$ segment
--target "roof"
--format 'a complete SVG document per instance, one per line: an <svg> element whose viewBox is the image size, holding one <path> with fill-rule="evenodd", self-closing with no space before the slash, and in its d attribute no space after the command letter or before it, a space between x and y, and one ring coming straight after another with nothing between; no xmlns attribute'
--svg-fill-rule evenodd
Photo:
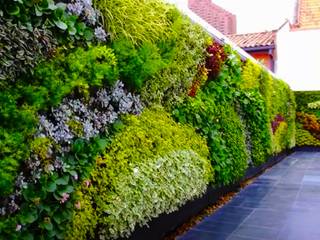
<svg viewBox="0 0 320 240"><path fill-rule="evenodd" d="M251 33L246 34L228 35L229 39L240 47L243 48L247 48L266 47L272 47L275 45L276 31L265 31L267 32Z"/></svg>
<svg viewBox="0 0 320 240"><path fill-rule="evenodd" d="M212 26L222 33L225 34L232 34L236 33L236 16L217 5L215 4L210 0L188 0L188 5L189 9L193 11L196 14L207 22Z"/></svg>
<svg viewBox="0 0 320 240"><path fill-rule="evenodd" d="M296 21L294 25L295 30L296 29L315 29L320 28L320 0L297 0L297 4Z"/></svg>

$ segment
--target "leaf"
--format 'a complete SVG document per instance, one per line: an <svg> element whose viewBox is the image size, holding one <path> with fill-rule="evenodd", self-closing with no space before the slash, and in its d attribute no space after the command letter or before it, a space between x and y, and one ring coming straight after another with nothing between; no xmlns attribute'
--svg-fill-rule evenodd
<svg viewBox="0 0 320 240"><path fill-rule="evenodd" d="M33 240L34 238L32 234L30 233L24 233L22 237L23 240Z"/></svg>
<svg viewBox="0 0 320 240"><path fill-rule="evenodd" d="M44 228L49 231L52 231L53 229L53 224L50 222L47 222L43 223Z"/></svg>
<svg viewBox="0 0 320 240"><path fill-rule="evenodd" d="M77 33L77 29L73 26L68 28L68 33L71 35L75 35Z"/></svg>
<svg viewBox="0 0 320 240"><path fill-rule="evenodd" d="M18 5L10 5L7 10L8 14L14 16L15 16L19 15L20 11L20 9Z"/></svg>
<svg viewBox="0 0 320 240"><path fill-rule="evenodd" d="M50 182L47 188L47 191L50 192L54 192L56 189L56 183L55 182L51 182L51 184Z"/></svg>
<svg viewBox="0 0 320 240"><path fill-rule="evenodd" d="M28 223L30 224L32 223L38 219L38 215L36 210L35 209L33 210L28 212L24 215L22 215L20 219L22 221L20 222L24 224Z"/></svg>
<svg viewBox="0 0 320 240"><path fill-rule="evenodd" d="M66 30L68 28L67 24L60 20L54 20L55 25L62 30Z"/></svg>
<svg viewBox="0 0 320 240"><path fill-rule="evenodd" d="M98 139L96 142L100 151L101 151L105 150L108 144L108 141L105 139Z"/></svg>
<svg viewBox="0 0 320 240"><path fill-rule="evenodd" d="M68 193L72 193L74 190L73 186L69 185L64 189L64 192Z"/></svg>
<svg viewBox="0 0 320 240"><path fill-rule="evenodd" d="M59 185L67 185L69 181L69 176L67 175L65 176L60 178L55 181L56 184Z"/></svg>
<svg viewBox="0 0 320 240"><path fill-rule="evenodd" d="M84 36L87 41L88 41L92 40L93 36L93 33L91 29L87 28L84 32Z"/></svg>
<svg viewBox="0 0 320 240"><path fill-rule="evenodd" d="M64 220L62 214L61 216L61 212L57 212L53 215L53 219L58 225L61 224L62 221Z"/></svg>

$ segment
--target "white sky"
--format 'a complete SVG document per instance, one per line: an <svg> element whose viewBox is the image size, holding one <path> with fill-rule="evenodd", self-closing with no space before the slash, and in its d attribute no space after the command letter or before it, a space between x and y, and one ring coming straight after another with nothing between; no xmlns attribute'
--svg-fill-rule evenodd
<svg viewBox="0 0 320 240"><path fill-rule="evenodd" d="M286 19L292 20L295 13L295 2L298 0L213 0L211 1L236 15L237 17L237 32L239 33L258 32L268 30L273 30L278 28L284 23ZM169 2L183 5L187 5L188 0L165 0Z"/></svg>
<svg viewBox="0 0 320 240"><path fill-rule="evenodd" d="M296 0L211 0L216 4L231 12L237 16L237 32L239 33L256 32L276 29L284 23L286 19L292 20L295 13L295 4Z"/></svg>

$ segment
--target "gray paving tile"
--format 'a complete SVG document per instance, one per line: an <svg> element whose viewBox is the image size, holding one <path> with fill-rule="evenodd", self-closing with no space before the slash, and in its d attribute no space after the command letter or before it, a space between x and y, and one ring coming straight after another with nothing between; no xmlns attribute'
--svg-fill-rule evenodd
<svg viewBox="0 0 320 240"><path fill-rule="evenodd" d="M306 239L311 240L320 240L320 234L320 153L300 152L295 152L272 168L268 170L260 176L250 185L245 188L226 205L210 216L205 218L200 224L178 239L193 240L219 239L236 240L302 240Z"/></svg>
<svg viewBox="0 0 320 240"><path fill-rule="evenodd" d="M273 239L277 239L278 235L279 235L280 231L279 229L269 228L260 227L254 226L242 225L244 226L240 226L232 235L245 237L249 237L253 238L269 240Z"/></svg>

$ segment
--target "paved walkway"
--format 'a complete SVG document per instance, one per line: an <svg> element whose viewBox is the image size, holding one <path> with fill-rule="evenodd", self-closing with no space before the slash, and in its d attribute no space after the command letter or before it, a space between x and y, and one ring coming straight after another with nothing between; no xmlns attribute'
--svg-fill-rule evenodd
<svg viewBox="0 0 320 240"><path fill-rule="evenodd" d="M253 183L245 188L230 202L212 215L207 217L199 224L182 236L177 239L182 240L290 240L320 240L320 153L308 152L295 152L257 178Z"/></svg>

